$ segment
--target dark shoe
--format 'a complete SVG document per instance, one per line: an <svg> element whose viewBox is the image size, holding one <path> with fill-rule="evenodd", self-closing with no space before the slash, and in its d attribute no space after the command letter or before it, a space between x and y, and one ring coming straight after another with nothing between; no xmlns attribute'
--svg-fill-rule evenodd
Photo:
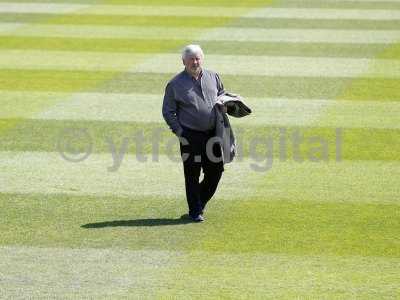
<svg viewBox="0 0 400 300"><path fill-rule="evenodd" d="M191 217L194 222L203 222L205 220L203 216L200 214L196 216L193 216Z"/></svg>

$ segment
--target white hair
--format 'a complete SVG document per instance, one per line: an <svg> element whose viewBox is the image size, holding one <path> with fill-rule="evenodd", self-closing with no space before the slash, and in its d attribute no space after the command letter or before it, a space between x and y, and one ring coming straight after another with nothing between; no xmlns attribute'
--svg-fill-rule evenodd
<svg viewBox="0 0 400 300"><path fill-rule="evenodd" d="M204 57L204 55L202 50L200 46L198 45L191 44L186 46L185 46L182 51L182 59L185 59L190 56L200 54L203 59Z"/></svg>

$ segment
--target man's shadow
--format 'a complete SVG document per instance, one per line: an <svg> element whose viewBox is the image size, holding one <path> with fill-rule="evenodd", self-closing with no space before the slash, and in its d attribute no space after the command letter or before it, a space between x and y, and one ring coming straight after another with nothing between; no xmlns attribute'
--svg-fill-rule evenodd
<svg viewBox="0 0 400 300"><path fill-rule="evenodd" d="M108 221L103 222L91 223L81 225L82 228L88 228L86 229L94 228L117 227L124 226L143 227L160 226L181 225L188 224L193 222L186 213L177 219L160 218L146 219L120 220Z"/></svg>

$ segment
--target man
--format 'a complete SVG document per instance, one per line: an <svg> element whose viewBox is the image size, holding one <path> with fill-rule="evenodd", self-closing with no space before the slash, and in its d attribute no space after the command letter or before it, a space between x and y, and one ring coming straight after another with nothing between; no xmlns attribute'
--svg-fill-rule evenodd
<svg viewBox="0 0 400 300"><path fill-rule="evenodd" d="M204 56L202 49L197 45L187 45L182 52L182 59L185 69L168 82L165 91L162 111L164 119L170 128L178 137L180 141L180 150L183 162L185 181L186 196L189 209L189 215L195 223L204 221L203 212L207 203L215 193L223 171L224 171L223 162L221 158L221 148L216 144L207 144L210 138L215 137L216 121L216 109L219 109L215 99L224 92L223 85L218 75L214 72L202 68ZM199 182L201 169L204 174L203 180Z"/></svg>

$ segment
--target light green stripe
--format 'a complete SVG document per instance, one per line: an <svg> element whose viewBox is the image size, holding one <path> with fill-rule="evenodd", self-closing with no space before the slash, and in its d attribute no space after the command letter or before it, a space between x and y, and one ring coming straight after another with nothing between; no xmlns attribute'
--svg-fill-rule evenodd
<svg viewBox="0 0 400 300"><path fill-rule="evenodd" d="M8 34L6 33L12 32L22 27L23 27L23 23L1 23L0 26L0 34Z"/></svg>
<svg viewBox="0 0 400 300"><path fill-rule="evenodd" d="M90 7L90 5L79 4L75 4L59 3L60 4L53 3L30 3L28 2L24 3L20 3L4 2L0 4L0 12L3 13L39 13L43 12L50 13L67 13L76 12L83 9Z"/></svg>
<svg viewBox="0 0 400 300"><path fill-rule="evenodd" d="M73 12L77 14L108 15L119 15L142 16L184 16L227 17L235 17L240 16L248 11L246 8L230 7L220 7L216 6L212 7L182 6L175 6L171 5L165 6L157 6L123 5L106 5L98 4L94 5L74 4L24 3L17 4L11 3L0 3L0 12L23 13L54 13Z"/></svg>
<svg viewBox="0 0 400 300"><path fill-rule="evenodd" d="M187 17L165 16L159 16L152 18L144 16L127 17L116 15L85 15L63 14L36 14L26 13L22 14L8 13L0 13L0 22L47 24L82 25L102 25L125 26L129 25L140 26L162 26L199 27L206 28L220 26L246 28L266 28L271 29L275 28L298 29L302 28L307 29L333 29L378 30L395 30L400 28L400 21L392 20L345 20L319 19L315 20L311 19L302 19L296 18L290 19L272 18L274 19L256 18L246 18L240 17L236 18L226 17Z"/></svg>
<svg viewBox="0 0 400 300"><path fill-rule="evenodd" d="M101 26L79 25L45 25L33 24L24 26L24 23L0 23L0 33L9 35L18 36L58 37L83 37L96 39L97 38L131 38L154 39L158 38L179 40L186 39L194 39L202 30L198 28L190 27L184 29L177 27L164 27L152 26L148 27L134 26L122 26L118 27L112 26Z"/></svg>
<svg viewBox="0 0 400 300"><path fill-rule="evenodd" d="M24 3L19 4L11 3L0 3L0 12L17 13L66 13L73 12L77 14L108 15L154 16L194 16L217 17L237 17L243 15L247 18L283 18L314 19L348 19L355 20L359 19L364 20L400 20L400 11L394 10L372 9L374 10L362 9L329 9L307 8L270 8L259 9L246 14L247 10L245 8L231 7L220 7L216 6L212 7L180 6L160 6L118 5L103 5L99 4L95 5L74 4Z"/></svg>
<svg viewBox="0 0 400 300"><path fill-rule="evenodd" d="M292 29L274 29L242 28L238 29L223 27L208 31L202 30L199 28L189 26L185 29L178 27L166 27L150 26L146 27L140 26L101 26L79 25L44 25L34 24L23 26L23 23L0 23L0 34L3 35L49 37L73 37L111 39L125 38L144 39L159 39L159 38L176 40L195 39L202 41L248 41L310 43L338 43L361 44L388 44L400 40L400 31L396 30L338 30L304 29L300 30Z"/></svg>
<svg viewBox="0 0 400 300"><path fill-rule="evenodd" d="M373 296L377 298L396 298L396 284L395 275L400 262L398 258L361 257L357 256L342 257L327 255L296 255L261 253L214 253L207 251L190 251L133 250L118 248L84 248L17 246L2 246L0 251L3 274L3 292L5 297L15 298L22 297L28 298L34 293L39 297L65 298L65 294L80 298L97 298L130 297L134 295L143 299L168 296L175 298L195 297L200 293L205 297L218 298L231 295L250 295L255 298L302 296L306 297L311 295L317 298L326 294L327 289L344 297L353 297L356 289L358 296ZM210 285L208 274L217 275ZM197 265L197 272L190 271ZM26 282L32 282L32 285L26 286ZM302 275L307 269L307 277ZM74 288L79 282L79 290ZM175 230L180 232L182 226ZM315 285L316 279L319 284Z"/></svg>
<svg viewBox="0 0 400 300"><path fill-rule="evenodd" d="M282 77L223 75L222 79L227 90L249 97L287 98L304 99L338 99L362 101L400 101L399 79L362 78L352 81L347 78L322 78ZM107 93L147 93L164 94L165 84L176 74L136 73L129 73L121 74L110 72L59 71L53 70L49 71L43 70L0 70L1 90L28 91L47 91L72 92L85 91ZM352 85L351 92L344 95L344 91L348 90L350 82Z"/></svg>
<svg viewBox="0 0 400 300"><path fill-rule="evenodd" d="M235 40L240 41L288 42L297 43L328 43L373 44L377 44L381 43L386 44L392 43L400 40L400 31L396 30L364 30L360 31L354 30L334 30L312 29L290 29L269 29L243 28L235 30L221 27L207 32L198 39L201 40L206 40L229 41Z"/></svg>
<svg viewBox="0 0 400 300"><path fill-rule="evenodd" d="M67 247L54 248L18 247L0 247L2 277L1 288L3 297L16 299L21 298L30 298L34 295L39 298L74 298L78 297L109 298L128 296L130 289L135 289L136 295L143 297L154 297L158 290L168 283L168 277L170 270L177 267L175 261L179 253L163 251L133 251L121 249L71 249ZM146 288L149 284L153 289ZM79 292L75 289L79 285Z"/></svg>
<svg viewBox="0 0 400 300"><path fill-rule="evenodd" d="M142 54L137 54L121 53L117 56L111 53L70 52L54 51L42 51L5 50L0 52L1 61L0 64L0 68L7 69L48 69L71 70L83 70L92 71L96 70L103 71L120 71L129 70L133 65L151 57L150 55Z"/></svg>
<svg viewBox="0 0 400 300"><path fill-rule="evenodd" d="M217 70L220 74L235 75L244 75L296 77L342 77L349 78L353 77L382 78L400 78L400 60L380 60L340 58L325 58L262 56L206 55L205 60L205 67ZM33 69L95 71L110 71L152 73L176 73L182 71L182 64L179 53L175 54L157 54L151 55L141 54L119 53L117 56L111 53L85 52L47 51L25 50L2 50L0 54L0 69Z"/></svg>
<svg viewBox="0 0 400 300"><path fill-rule="evenodd" d="M183 179L183 173L177 148L169 154L175 156L178 162L173 162L163 155L159 156L159 162L151 162L151 156L148 162L139 162L133 155L125 155L121 166L117 172L108 172L106 168L112 166L112 157L110 153L100 154L92 154L85 162L75 163L65 161L59 153L21 152L0 152L0 165L3 173L0 191L6 193L34 193L57 194L90 195L111 195L119 197L145 196L184 197L184 186L175 184ZM400 166L398 162L371 161L318 163L306 161L300 163L292 162L288 163L273 162L271 169L265 173L254 171L251 165L262 167L266 166L267 161L259 162L250 159L240 162L236 162L229 165L226 172L229 176L224 176L217 198L223 198L227 196L230 198L245 197L249 199L258 192L254 185L258 183L265 176L265 180L272 189L264 186L264 199L292 199L297 196L298 201L312 200L319 201L336 201L387 203L399 203L399 190L395 188L399 177ZM350 181L352 185L350 189L342 189ZM21 174L30 174L22 177ZM287 178L291 179L288 183Z"/></svg>
<svg viewBox="0 0 400 300"><path fill-rule="evenodd" d="M182 6L182 0L171 0L166 3L165 0L105 0L69 0L68 3L87 4L104 4L117 5L121 4L138 5L153 5L166 6L173 5ZM249 7L253 7L264 6L272 2L268 0L249 0L245 2L238 0L204 0L200 1L196 0L186 0L184 5L199 6L228 6ZM23 0L14 0L13 3L27 3L25 2L34 3L65 3L67 0L29 0L31 1ZM11 0L0 0L0 3L5 2L9 3Z"/></svg>
<svg viewBox="0 0 400 300"><path fill-rule="evenodd" d="M290 28L295 29L332 29L336 30L341 29L352 30L398 30L400 27L400 21L394 20L367 20L325 19L303 19L294 17L289 19L279 18L268 19L262 18L236 18L230 23L224 26L228 27L257 28L262 28L271 29L275 28L288 29ZM19 22L17 17L13 19L9 18L9 21Z"/></svg>
<svg viewBox="0 0 400 300"><path fill-rule="evenodd" d="M349 20L400 20L400 10L380 10L376 9L372 10L364 9L333 9L325 8L327 9L309 8L273 8L270 7L266 8L255 10L245 15L245 17L252 18L265 18L308 19L327 19L342 20L340 19Z"/></svg>
<svg viewBox="0 0 400 300"><path fill-rule="evenodd" d="M178 148L174 147L168 155L158 155L158 162L153 162L150 155L147 162L138 161L134 155L127 154L123 158L120 168L116 168L114 172L109 172L108 168L113 166L113 161L111 153L99 154L92 154L85 162L77 163L66 161L59 153L31 152L0 152L0 165L5 175L2 179L1 192L10 193L31 193L62 194L129 197L144 197L151 196L171 198L176 197L184 197L184 184L176 184L182 181L183 175L182 164ZM219 194L222 199L226 196L235 198L243 196L250 197L255 191L256 178L262 177L263 173L252 172L248 163L243 162L232 165L229 170L237 176L226 177L223 181ZM253 184L242 185L248 178L253 178ZM20 174L32 174L28 178Z"/></svg>
<svg viewBox="0 0 400 300"><path fill-rule="evenodd" d="M296 0L286 0L282 1L276 1L271 4L271 6L276 7L283 7L290 8L288 7L300 8L338 8L345 9L343 8L360 9L400 9L400 1L384 0L328 0L324 1L318 0L306 0L302 1Z"/></svg>
<svg viewBox="0 0 400 300"><path fill-rule="evenodd" d="M64 38L51 38L29 37L0 36L0 48L5 49L18 49L25 50L30 49L53 50L82 51L114 52L151 53L169 52L176 53L185 45L189 43L189 41L179 40L172 41L158 39L152 40L118 39L100 39ZM382 47L378 47L380 50Z"/></svg>
<svg viewBox="0 0 400 300"><path fill-rule="evenodd" d="M3 109L0 113L0 118L22 118L66 120L87 120L133 122L163 122L161 111L163 95L141 94L84 93L69 94L65 93L41 92L16 92L0 91L0 105ZM245 101L255 111L252 116L240 119L232 118L231 123L251 126L258 125L295 126L317 126L324 127L400 129L400 102L375 102L371 101L355 102L349 101L267 98L250 98ZM42 111L32 115L32 107L40 106L43 102L51 104L56 103L48 108L44 107ZM30 112L26 111L27 106L31 107Z"/></svg>
<svg viewBox="0 0 400 300"><path fill-rule="evenodd" d="M237 55L205 55L205 66L217 71L222 74L233 75L247 75L293 77L334 77L338 78L342 77L349 78L353 77L382 78L400 78L400 61L394 60L378 60L341 58L301 57L255 56L245 55L241 56ZM130 71L136 72L155 73L178 73L182 68L182 62L173 54L159 54L135 65Z"/></svg>

